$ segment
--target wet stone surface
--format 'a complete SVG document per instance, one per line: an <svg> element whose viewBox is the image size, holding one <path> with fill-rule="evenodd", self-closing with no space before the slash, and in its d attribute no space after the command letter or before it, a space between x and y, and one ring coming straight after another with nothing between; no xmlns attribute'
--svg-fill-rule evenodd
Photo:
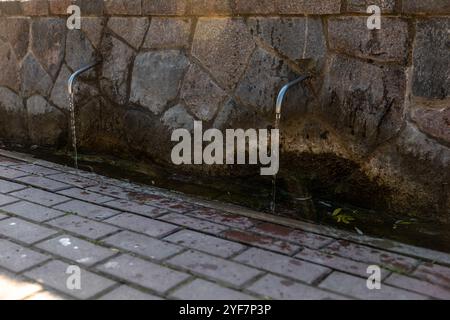
<svg viewBox="0 0 450 320"><path fill-rule="evenodd" d="M200 202L196 199L177 195L147 186L134 184L43 162L46 166L30 164L24 156L21 161L0 155L0 275L0 298L29 299L134 299L144 300L165 299L366 299L444 299L450 298L450 258L448 254L410 246L404 244L352 234L316 225L298 222L293 226L280 225L266 221L267 216L254 212L248 217L248 210L217 204ZM74 292L66 287L68 265L79 265L84 279L82 290ZM371 264L381 267L381 290L367 289L367 269Z"/></svg>

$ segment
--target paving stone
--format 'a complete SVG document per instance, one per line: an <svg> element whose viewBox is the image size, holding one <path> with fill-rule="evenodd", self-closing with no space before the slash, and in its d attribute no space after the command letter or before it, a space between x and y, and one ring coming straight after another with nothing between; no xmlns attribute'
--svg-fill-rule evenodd
<svg viewBox="0 0 450 320"><path fill-rule="evenodd" d="M140 291L125 285L123 285L119 287L108 293L100 298L99 300L130 300L134 301L139 300L162 300L162 298Z"/></svg>
<svg viewBox="0 0 450 320"><path fill-rule="evenodd" d="M20 201L1 208L4 211L24 218L39 222L41 222L55 218L64 215L65 213L60 211L39 205L24 201Z"/></svg>
<svg viewBox="0 0 450 320"><path fill-rule="evenodd" d="M138 285L155 291L159 293L164 293L189 277L190 275L177 271L128 255L123 255L112 259L97 268L99 270L124 280Z"/></svg>
<svg viewBox="0 0 450 320"><path fill-rule="evenodd" d="M232 214L228 214L225 212L217 210L212 208L201 207L187 214L197 218L208 220L212 222L229 226L241 229L247 229L252 227L256 225L256 220L251 219L246 217Z"/></svg>
<svg viewBox="0 0 450 320"><path fill-rule="evenodd" d="M4 166L6 167L11 166L15 166L20 164L24 164L24 162L11 158L1 157L0 155L0 166Z"/></svg>
<svg viewBox="0 0 450 320"><path fill-rule="evenodd" d="M241 244L225 240L204 234L188 230L182 230L165 238L164 240L169 241L173 243L193 249L215 255L225 258L229 257L234 254L243 250L246 246L241 245Z"/></svg>
<svg viewBox="0 0 450 320"><path fill-rule="evenodd" d="M450 300L450 289L446 288L430 283L426 281L419 280L403 275L397 274L393 274L385 280L385 283L400 288L429 296L437 299Z"/></svg>
<svg viewBox="0 0 450 320"><path fill-rule="evenodd" d="M171 294L172 297L183 300L248 300L252 300L256 298L232 289L227 288L205 280L201 279L195 279L195 280L184 286L178 289Z"/></svg>
<svg viewBox="0 0 450 320"><path fill-rule="evenodd" d="M76 175L64 173L63 173L58 174L49 176L51 179L63 182L67 184L73 185L80 188L87 188L98 184L97 182L91 179L90 179Z"/></svg>
<svg viewBox="0 0 450 320"><path fill-rule="evenodd" d="M419 262L415 259L411 258L388 252L379 250L369 247L359 245L342 240L333 243L324 249L324 251L354 260L371 264L383 266L394 271L405 272L412 271Z"/></svg>
<svg viewBox="0 0 450 320"><path fill-rule="evenodd" d="M19 199L15 198L8 196L0 194L0 206L2 206L19 201L17 200Z"/></svg>
<svg viewBox="0 0 450 320"><path fill-rule="evenodd" d="M73 261L80 265L90 266L117 253L110 249L96 245L84 240L65 234L54 238L47 240L36 245L36 247Z"/></svg>
<svg viewBox="0 0 450 320"><path fill-rule="evenodd" d="M0 220L2 220L7 218L10 217L4 214L0 213Z"/></svg>
<svg viewBox="0 0 450 320"><path fill-rule="evenodd" d="M56 234L56 231L52 230L51 229L16 218L11 218L0 221L0 234L7 237L29 244L42 240L52 235Z"/></svg>
<svg viewBox="0 0 450 320"><path fill-rule="evenodd" d="M426 263L419 266L412 274L412 275L429 282L450 288L450 268L430 263Z"/></svg>
<svg viewBox="0 0 450 320"><path fill-rule="evenodd" d="M243 285L243 284L261 273L260 271L240 264L235 262L229 261L202 253L190 250L174 257L166 261L170 264L190 271L197 274L226 282L232 285L239 286Z"/></svg>
<svg viewBox="0 0 450 320"><path fill-rule="evenodd" d="M144 215L150 217L155 217L162 214L167 213L167 210L146 205L137 203L135 202L124 200L116 200L114 201L108 202L103 205L105 205L124 211L135 213L142 215Z"/></svg>
<svg viewBox="0 0 450 320"><path fill-rule="evenodd" d="M141 45L149 25L149 21L147 18L133 17L113 17L108 20L108 28L127 42L131 46L138 50Z"/></svg>
<svg viewBox="0 0 450 320"><path fill-rule="evenodd" d="M3 180L0 180L0 193L7 193L20 190L26 188L26 186L19 184Z"/></svg>
<svg viewBox="0 0 450 320"><path fill-rule="evenodd" d="M143 45L144 48L174 48L178 47L185 48L189 47L189 39L191 31L191 19L178 18L153 17L151 21L150 28L147 33L147 35Z"/></svg>
<svg viewBox="0 0 450 320"><path fill-rule="evenodd" d="M37 252L23 247L13 243L9 241L0 239L0 266L14 272L18 273L24 270L43 262L49 258L49 257Z"/></svg>
<svg viewBox="0 0 450 320"><path fill-rule="evenodd" d="M91 239L96 240L100 238L115 232L118 231L118 228L107 224L98 222L80 217L75 215L69 215L47 222L47 224Z"/></svg>
<svg viewBox="0 0 450 320"><path fill-rule="evenodd" d="M345 299L344 297L312 287L284 278L273 275L266 275L260 279L250 286L249 285L248 290L265 297L269 297L274 299L285 300L338 300Z"/></svg>
<svg viewBox="0 0 450 320"><path fill-rule="evenodd" d="M12 168L32 174L37 175L48 175L55 174L59 173L59 171L41 166L33 164L29 164L28 163L24 164L14 165Z"/></svg>
<svg viewBox="0 0 450 320"><path fill-rule="evenodd" d="M36 284L24 279L23 277L19 276L4 270L0 270L0 300L16 300L23 299L43 289L39 284Z"/></svg>
<svg viewBox="0 0 450 320"><path fill-rule="evenodd" d="M40 204L46 206L52 206L70 200L69 198L59 195L41 190L33 188L28 188L23 190L12 193L10 194L16 197L25 200Z"/></svg>
<svg viewBox="0 0 450 320"><path fill-rule="evenodd" d="M39 176L28 176L26 177L18 178L17 181L36 187L48 190L49 191L58 191L64 189L66 189L70 187L69 185Z"/></svg>
<svg viewBox="0 0 450 320"><path fill-rule="evenodd" d="M26 300L36 300L41 301L41 300L45 301L58 300L71 300L62 294L51 291L45 290L47 291L41 291L37 293L32 295L25 299Z"/></svg>
<svg viewBox="0 0 450 320"><path fill-rule="evenodd" d="M179 228L174 225L152 219L138 216L133 214L121 214L117 216L104 221L106 222L127 229L148 235L154 237L159 237L167 235Z"/></svg>
<svg viewBox="0 0 450 320"><path fill-rule="evenodd" d="M286 254L292 254L300 249L300 247L282 240L249 232L236 230L228 230L221 233L221 235L228 239L248 244L252 246L260 247L266 249Z"/></svg>
<svg viewBox="0 0 450 320"><path fill-rule="evenodd" d="M313 250L305 248L294 256L297 258L308 261L331 268L340 271L347 273L353 274L357 276L366 277L368 276L367 272L368 264L366 263L357 262L352 260L343 258L323 252L317 250ZM381 269L382 279L384 279L390 272L385 269Z"/></svg>
<svg viewBox="0 0 450 320"><path fill-rule="evenodd" d="M101 184L101 185L94 186L86 189L88 189L88 190L113 197L123 199L128 199L128 198L130 191L129 191L117 186Z"/></svg>
<svg viewBox="0 0 450 320"><path fill-rule="evenodd" d="M81 269L81 289L74 289L72 290L67 287L67 281L70 276L67 272L69 265L60 261L51 261L44 265L26 272L24 275L35 280L36 281L50 287L60 291L71 296L82 299L87 299L99 293L115 284L113 281L90 272L83 269Z"/></svg>
<svg viewBox="0 0 450 320"><path fill-rule="evenodd" d="M88 191L84 189L76 188L70 188L72 189L68 189L60 191L58 193L63 195L81 200L94 203L101 204L110 201L114 200L114 198L96 193Z"/></svg>
<svg viewBox="0 0 450 320"><path fill-rule="evenodd" d="M175 199L167 198L163 198L153 203L149 203L151 204L178 213L186 213L194 210L198 208L198 206L194 204L184 201L180 201Z"/></svg>
<svg viewBox="0 0 450 320"><path fill-rule="evenodd" d="M92 219L101 220L109 218L116 215L120 213L119 211L100 206L81 201L77 200L73 200L54 207L56 209L67 212L74 213L78 214L78 215Z"/></svg>
<svg viewBox="0 0 450 320"><path fill-rule="evenodd" d="M367 278L361 278L338 272L334 272L324 280L319 286L319 287L351 296L355 298L366 300L422 300L427 299L427 297L383 284L381 285L381 289L377 290L371 290L367 288Z"/></svg>
<svg viewBox="0 0 450 320"><path fill-rule="evenodd" d="M143 235L128 231L123 231L119 233L102 240L104 242L112 246L133 252L140 255L153 259L158 260L162 260L179 252L183 249L178 246L156 239Z"/></svg>
<svg viewBox="0 0 450 320"><path fill-rule="evenodd" d="M175 213L171 213L158 218L160 219L174 224L183 226L195 230L213 234L217 234L227 229L227 227L220 225L201 220L190 217Z"/></svg>
<svg viewBox="0 0 450 320"><path fill-rule="evenodd" d="M17 170L7 167L0 166L0 177L10 179L14 179L28 175L27 174L27 173Z"/></svg>
<svg viewBox="0 0 450 320"><path fill-rule="evenodd" d="M328 268L282 255L255 248L251 248L238 256L233 260L275 273L282 275L311 284L318 279L332 271Z"/></svg>
<svg viewBox="0 0 450 320"><path fill-rule="evenodd" d="M334 239L296 229L294 229L270 223L262 223L251 229L251 231L268 235L288 241L296 243L298 245L316 249L322 248L324 246L331 243Z"/></svg>

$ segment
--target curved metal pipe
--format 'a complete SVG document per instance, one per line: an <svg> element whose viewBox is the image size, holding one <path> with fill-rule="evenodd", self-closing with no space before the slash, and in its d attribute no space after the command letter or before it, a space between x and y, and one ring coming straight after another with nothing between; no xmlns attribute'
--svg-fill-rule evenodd
<svg viewBox="0 0 450 320"><path fill-rule="evenodd" d="M305 80L311 76L307 75L297 78L297 79L290 82L284 86L282 87L277 98L276 107L276 116L277 120L279 120L281 116L282 105L286 94L289 89L295 85Z"/></svg>
<svg viewBox="0 0 450 320"><path fill-rule="evenodd" d="M83 67L75 72L71 75L68 81L68 91L71 96L73 93L73 86L75 82L77 77L81 74L87 71L95 66L101 62L99 61L93 63Z"/></svg>

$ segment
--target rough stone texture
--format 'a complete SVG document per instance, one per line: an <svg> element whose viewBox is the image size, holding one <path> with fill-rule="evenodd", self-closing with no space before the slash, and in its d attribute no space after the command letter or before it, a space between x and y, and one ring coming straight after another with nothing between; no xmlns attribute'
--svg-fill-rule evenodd
<svg viewBox="0 0 450 320"><path fill-rule="evenodd" d="M21 3L23 11L24 14L30 16L43 16L48 15L49 11L48 1L46 0L34 0L32 1L25 1Z"/></svg>
<svg viewBox="0 0 450 320"><path fill-rule="evenodd" d="M141 13L141 0L108 0L110 1L105 1L104 5L106 14L111 15L117 14L124 15L140 15Z"/></svg>
<svg viewBox="0 0 450 320"><path fill-rule="evenodd" d="M28 99L26 104L27 108L29 135L31 142L38 145L49 145L51 146L60 144L65 137L66 134L67 120L64 114L59 110L52 106L41 96L33 96Z"/></svg>
<svg viewBox="0 0 450 320"><path fill-rule="evenodd" d="M291 79L294 79L295 75L289 67L279 58L262 49L258 48L254 53L250 60L248 68L238 86L235 93L242 103L253 107L264 112L271 112L274 108L276 98L281 87Z"/></svg>
<svg viewBox="0 0 450 320"><path fill-rule="evenodd" d="M92 45L95 49L99 47L105 22L104 18L96 17L81 17L81 29L85 34L90 41Z"/></svg>
<svg viewBox="0 0 450 320"><path fill-rule="evenodd" d="M347 0L346 8L346 12L365 13L367 13L367 8L371 5L376 5L380 7L382 11L382 13L393 13L395 9L396 0Z"/></svg>
<svg viewBox="0 0 450 320"><path fill-rule="evenodd" d="M191 29L191 19L181 18L174 18L154 17L151 21L150 27L143 45L144 48L186 48L190 46L189 40Z"/></svg>
<svg viewBox="0 0 450 320"><path fill-rule="evenodd" d="M65 60L68 66L74 71L79 69L83 67L96 61L95 51L92 45L88 39L82 31L78 30L71 30L71 32L68 32L66 42L66 51Z"/></svg>
<svg viewBox="0 0 450 320"><path fill-rule="evenodd" d="M185 0L142 0L142 10L143 14L148 15L166 15L173 16L182 15L187 13L188 7L188 2Z"/></svg>
<svg viewBox="0 0 450 320"><path fill-rule="evenodd" d="M416 109L413 112L412 118L416 123L420 130L431 136L444 141L450 142L450 107L446 108L434 109L429 109L424 108Z"/></svg>
<svg viewBox="0 0 450 320"><path fill-rule="evenodd" d="M189 114L183 106L179 104L167 110L162 117L161 120L166 127L172 130L180 128L186 129L190 131L193 131L195 119Z"/></svg>
<svg viewBox="0 0 450 320"><path fill-rule="evenodd" d="M108 34L104 36L101 46L103 46L101 50L103 59L102 68L102 74L100 84L104 93L112 100L119 104L123 104L127 102L127 83L129 75L129 67L134 55L133 50L125 44L111 35Z"/></svg>
<svg viewBox="0 0 450 320"><path fill-rule="evenodd" d="M198 22L193 42L192 53L211 72L214 77L224 88L229 89L234 88L243 72L245 64L254 48L254 44L251 36L243 21L239 19L219 18L214 19L204 18L200 18ZM231 52L236 54L227 54Z"/></svg>
<svg viewBox="0 0 450 320"><path fill-rule="evenodd" d="M69 96L67 88L67 84L70 77L71 73L67 67L63 65L56 80L51 92L50 97L50 101L61 109L65 110L69 110Z"/></svg>
<svg viewBox="0 0 450 320"><path fill-rule="evenodd" d="M417 96L433 99L444 99L450 95L450 60L448 59L450 42L449 38L450 18L436 18L417 22L416 30L416 40L413 57L414 63L413 88L413 94Z"/></svg>
<svg viewBox="0 0 450 320"><path fill-rule="evenodd" d="M366 25L367 21L367 17L341 17L328 20L328 30L330 49L348 54L353 56L376 60L377 61L390 62L394 61L399 62L406 62L408 58L408 49L409 45L408 40L408 25L406 21L396 18L390 18L386 17L382 19L382 25L381 30L369 30Z"/></svg>
<svg viewBox="0 0 450 320"><path fill-rule="evenodd" d="M326 41L323 30L321 19L300 17L294 18L250 18L248 21L249 28L251 33L261 38L266 43L278 51L283 55L296 62L299 62L303 59L312 59L321 63L326 53Z"/></svg>
<svg viewBox="0 0 450 320"><path fill-rule="evenodd" d="M391 66L380 67L342 56L336 55L330 59L330 70L325 79L324 90L325 101L322 108L323 115L349 138L362 145L370 148L396 135L402 126L404 115L404 108L405 74L401 67Z"/></svg>
<svg viewBox="0 0 450 320"><path fill-rule="evenodd" d="M2 42L0 39L0 55L3 59L0 62L0 68L2 72L0 76L0 85L7 87L15 91L19 91L20 85L19 77L18 62L13 50L10 47L8 43Z"/></svg>
<svg viewBox="0 0 450 320"><path fill-rule="evenodd" d="M209 75L196 65L191 65L191 66L185 78L181 91L181 97L189 108L189 109L199 120L210 121L214 117L217 112L217 110L226 97L226 93L216 84L212 80Z"/></svg>
<svg viewBox="0 0 450 320"><path fill-rule="evenodd" d="M35 94L39 94L44 96L48 95L52 85L52 80L48 73L44 69L31 52L25 58L22 64L21 71L21 94L26 97Z"/></svg>
<svg viewBox="0 0 450 320"><path fill-rule="evenodd" d="M27 135L26 131L25 122L25 110L22 102L19 96L9 89L4 87L0 87L0 110L2 115L0 118L0 130L1 136L7 139L14 140Z"/></svg>
<svg viewBox="0 0 450 320"><path fill-rule="evenodd" d="M148 28L149 22L148 18L132 18L118 17L114 17L109 19L107 26L110 29L116 34L123 39L130 45L137 50L141 46L144 36Z"/></svg>
<svg viewBox="0 0 450 320"><path fill-rule="evenodd" d="M9 17L5 18L0 18L0 38L7 42L9 42L14 50L16 56L20 60L26 55L28 47L29 41L29 36L30 20L26 18Z"/></svg>
<svg viewBox="0 0 450 320"><path fill-rule="evenodd" d="M283 14L310 14L314 15L327 14L335 14L340 13L341 5L341 0L324 0L316 2L317 1L301 0L275 0L279 2L278 3L278 11Z"/></svg>
<svg viewBox="0 0 450 320"><path fill-rule="evenodd" d="M191 14L203 16L218 15L230 15L233 11L234 4L232 0L191 0Z"/></svg>
<svg viewBox="0 0 450 320"><path fill-rule="evenodd" d="M31 49L36 57L47 71L51 77L55 77L58 71L64 57L65 50L66 30L65 20L54 18L40 18L33 21L31 27ZM43 36L44 35L51 35L51 37Z"/></svg>
<svg viewBox="0 0 450 320"><path fill-rule="evenodd" d="M422 0L403 0L402 5L403 3L402 12L407 13L433 13L437 14L450 13L450 3L446 0L420 1Z"/></svg>
<svg viewBox="0 0 450 320"><path fill-rule="evenodd" d="M136 57L133 70L131 89L131 95L130 100L147 108L154 114L160 114L165 108L168 102L176 98L182 78L188 66L189 62L185 55L176 50L168 50L157 52L148 52L140 54Z"/></svg>
<svg viewBox="0 0 450 320"><path fill-rule="evenodd" d="M273 14L277 12L277 1L271 0L235 0L235 12L242 14Z"/></svg>

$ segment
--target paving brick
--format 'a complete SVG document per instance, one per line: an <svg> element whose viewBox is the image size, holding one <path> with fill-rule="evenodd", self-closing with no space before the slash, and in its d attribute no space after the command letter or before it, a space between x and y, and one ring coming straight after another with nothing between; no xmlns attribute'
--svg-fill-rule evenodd
<svg viewBox="0 0 450 320"><path fill-rule="evenodd" d="M0 213L0 220L8 218L10 216L8 216L4 214Z"/></svg>
<svg viewBox="0 0 450 320"><path fill-rule="evenodd" d="M100 184L102 185L98 185L91 187L87 188L88 190L113 197L123 199L128 199L130 192L130 191L123 189L123 188L112 185L106 184Z"/></svg>
<svg viewBox="0 0 450 320"><path fill-rule="evenodd" d="M41 291L26 298L25 300L36 300L40 301L42 300L46 301L55 300L70 300L70 298L68 298L65 296L59 293L51 291L45 290L47 291Z"/></svg>
<svg viewBox="0 0 450 320"><path fill-rule="evenodd" d="M247 294L231 289L227 288L211 282L201 279L195 279L195 280L186 285L183 286L172 293L171 296L178 299L185 300L250 300L256 299L255 298Z"/></svg>
<svg viewBox="0 0 450 320"><path fill-rule="evenodd" d="M25 188L25 186L20 184L15 183L0 179L0 193L7 193L20 190Z"/></svg>
<svg viewBox="0 0 450 320"><path fill-rule="evenodd" d="M175 231L178 227L174 225L152 219L139 216L132 214L121 214L119 215L104 221L121 227L127 229L148 235L154 237L159 237L167 235Z"/></svg>
<svg viewBox="0 0 450 320"><path fill-rule="evenodd" d="M8 166L17 165L23 163L25 162L23 162L12 158L8 158L0 156L0 166Z"/></svg>
<svg viewBox="0 0 450 320"><path fill-rule="evenodd" d="M115 284L113 281L85 270L81 268L81 289L69 289L67 285L67 281L71 274L65 273L68 269L69 265L60 261L50 261L44 265L26 272L24 275L38 282L74 297L81 299L87 299L99 293Z"/></svg>
<svg viewBox="0 0 450 320"><path fill-rule="evenodd" d="M344 297L313 287L284 278L273 275L266 275L248 287L248 290L265 297L281 300L340 300L345 299Z"/></svg>
<svg viewBox="0 0 450 320"><path fill-rule="evenodd" d="M30 249L20 246L9 241L0 239L0 266L14 272L18 273L24 270L43 262L49 258L49 257Z"/></svg>
<svg viewBox="0 0 450 320"><path fill-rule="evenodd" d="M19 201L17 200L19 199L8 196L0 194L0 206L2 206L12 203Z"/></svg>
<svg viewBox="0 0 450 320"><path fill-rule="evenodd" d="M14 196L21 199L26 200L46 206L52 206L70 200L69 198L63 196L48 192L33 188L28 188L23 190L12 193L10 194Z"/></svg>
<svg viewBox="0 0 450 320"><path fill-rule="evenodd" d="M7 167L0 166L0 177L10 179L14 179L28 175L27 173L17 170Z"/></svg>
<svg viewBox="0 0 450 320"><path fill-rule="evenodd" d="M56 174L60 172L46 167L45 167L37 165L26 163L28 164L21 164L13 166L12 168L22 171L32 174L37 175L45 175Z"/></svg>
<svg viewBox="0 0 450 320"><path fill-rule="evenodd" d="M332 271L328 268L282 255L255 248L250 248L235 258L233 260L258 268L302 281L310 284Z"/></svg>
<svg viewBox="0 0 450 320"><path fill-rule="evenodd" d="M430 263L426 263L419 266L413 273L413 275L423 280L436 284L450 288L450 268Z"/></svg>
<svg viewBox="0 0 450 320"><path fill-rule="evenodd" d="M87 188L99 184L95 181L78 175L76 175L65 173L60 173L53 175L49 176L51 179L75 186L81 188Z"/></svg>
<svg viewBox="0 0 450 320"><path fill-rule="evenodd" d="M215 255L225 258L229 257L234 254L241 251L247 247L238 243L237 243L207 235L201 233L188 230L182 230L174 234L170 235L164 239L171 242L193 249Z"/></svg>
<svg viewBox="0 0 450 320"><path fill-rule="evenodd" d="M118 231L118 228L107 224L98 222L73 215L68 215L48 222L46 223L53 226L73 233L79 235L95 240L115 232Z"/></svg>
<svg viewBox="0 0 450 320"><path fill-rule="evenodd" d="M92 204L78 200L71 200L71 201L55 206L54 208L65 212L74 213L87 218L99 220L107 219L120 213L119 211L111 209L97 205Z"/></svg>
<svg viewBox="0 0 450 320"><path fill-rule="evenodd" d="M373 248L355 244L344 240L340 240L333 243L324 249L324 251L354 260L371 264L374 264L385 267L394 271L405 272L411 272L419 262L415 259L411 258L388 252L379 250Z"/></svg>
<svg viewBox="0 0 450 320"><path fill-rule="evenodd" d="M340 271L352 274L363 277L368 277L367 270L369 265L366 263L357 262L352 260L343 258L338 256L332 255L328 253L310 249L305 248L294 256L297 258L308 261L331 268ZM382 279L383 279L391 272L381 268L382 275Z"/></svg>
<svg viewBox="0 0 450 320"><path fill-rule="evenodd" d="M143 292L130 287L125 285L123 285L119 287L108 293L100 298L100 300L130 300L134 301L139 300L163 300L160 297L146 293Z"/></svg>
<svg viewBox="0 0 450 320"><path fill-rule="evenodd" d="M193 211L189 213L189 215L198 218L207 220L212 222L229 226L241 229L247 229L252 227L256 225L256 221L252 219L246 217L230 214L225 213L225 212L210 208L201 208Z"/></svg>
<svg viewBox="0 0 450 320"><path fill-rule="evenodd" d="M423 300L428 298L424 296L392 287L385 284L381 284L381 289L377 290L378 289L371 290L367 288L367 278L362 278L353 276L338 272L334 272L324 280L319 286L321 288L325 288L329 290L341 293L356 298L366 300Z"/></svg>
<svg viewBox="0 0 450 320"><path fill-rule="evenodd" d="M29 244L42 240L52 235L56 234L56 231L50 229L36 224L30 223L21 219L15 218L11 218L0 221L0 234L13 239L19 241Z"/></svg>
<svg viewBox="0 0 450 320"><path fill-rule="evenodd" d="M117 201L113 201L105 203L105 205L124 211L135 213L142 215L144 215L150 217L155 217L168 212L167 211L167 210L146 205L137 203L135 202L124 200L115 200Z"/></svg>
<svg viewBox="0 0 450 320"><path fill-rule="evenodd" d="M158 260L162 260L179 252L183 249L178 246L156 239L143 235L128 231L123 231L119 233L102 240L104 242L112 246L133 252L140 255L153 259Z"/></svg>
<svg viewBox="0 0 450 320"><path fill-rule="evenodd" d="M174 257L166 261L170 264L190 271L199 275L226 282L232 285L240 286L261 273L260 271L235 262L225 260L221 258L190 250Z"/></svg>
<svg viewBox="0 0 450 320"><path fill-rule="evenodd" d="M167 268L138 258L127 255L122 255L112 259L97 268L97 269L121 279L135 284L155 291L162 294L188 278L190 275Z"/></svg>
<svg viewBox="0 0 450 320"><path fill-rule="evenodd" d="M101 204L110 201L114 200L114 198L85 190L85 189L76 188L73 188L64 190L58 192L59 194L74 198L79 200Z"/></svg>
<svg viewBox="0 0 450 320"><path fill-rule="evenodd" d="M266 236L244 231L234 230L227 230L229 231L222 232L221 235L231 240L249 244L249 245L271 250L286 254L292 254L300 249L300 247L296 245L289 243L285 241Z"/></svg>
<svg viewBox="0 0 450 320"><path fill-rule="evenodd" d="M32 203L24 201L20 201L6 206L1 208L4 211L21 217L39 222L41 222L55 218L61 216L65 214L64 212Z"/></svg>
<svg viewBox="0 0 450 320"><path fill-rule="evenodd" d="M171 223L189 228L195 230L213 234L217 234L227 229L227 227L213 223L194 218L175 213L171 213L158 218Z"/></svg>
<svg viewBox="0 0 450 320"><path fill-rule="evenodd" d="M90 266L112 256L117 253L110 249L96 245L87 241L65 234L54 238L50 239L40 243L35 246L51 253L65 258L86 266Z"/></svg>
<svg viewBox="0 0 450 320"><path fill-rule="evenodd" d="M326 245L331 243L334 239L296 229L294 229L270 223L263 223L251 229L251 231L263 234L272 236L286 241L293 242L298 245L315 249L321 248Z"/></svg>
<svg viewBox="0 0 450 320"><path fill-rule="evenodd" d="M9 272L4 270L0 270L0 300L16 300L23 299L33 294L42 290L41 285L33 283L30 281L26 280L22 277Z"/></svg>
<svg viewBox="0 0 450 320"><path fill-rule="evenodd" d="M407 290L426 295L437 299L450 300L450 289L446 288L430 283L426 281L419 280L403 275L397 274L393 274L387 278L384 283Z"/></svg>
<svg viewBox="0 0 450 320"><path fill-rule="evenodd" d="M39 176L25 176L27 177L18 178L17 181L36 187L44 189L50 191L57 191L69 188L70 187L69 185L43 177Z"/></svg>

